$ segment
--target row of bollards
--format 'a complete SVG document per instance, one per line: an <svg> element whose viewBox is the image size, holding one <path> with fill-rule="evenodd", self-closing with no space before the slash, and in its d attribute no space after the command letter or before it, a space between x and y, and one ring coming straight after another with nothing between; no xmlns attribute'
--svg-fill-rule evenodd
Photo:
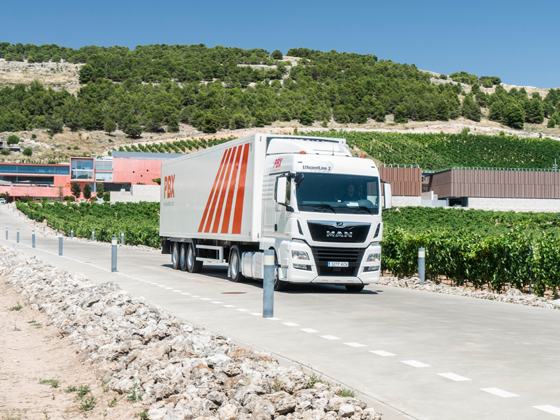
<svg viewBox="0 0 560 420"><path fill-rule="evenodd" d="M118 237L112 237L111 246L111 272L117 272L117 255ZM59 235L58 228L55 233L59 240L59 246L58 255L63 257L63 234L61 231ZM32 229L32 248L36 248L36 240L35 229ZM16 243L20 243L20 232L18 227L16 234ZM6 241L9 237L9 230L6 226ZM121 244L124 244L124 233L121 233ZM73 238L73 230L71 230L71 238ZM92 231L92 241L94 237L94 231Z"/></svg>

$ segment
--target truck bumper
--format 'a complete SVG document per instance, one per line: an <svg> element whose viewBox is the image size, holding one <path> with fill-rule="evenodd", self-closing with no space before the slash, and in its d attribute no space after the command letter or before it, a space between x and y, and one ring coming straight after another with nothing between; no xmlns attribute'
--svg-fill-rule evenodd
<svg viewBox="0 0 560 420"><path fill-rule="evenodd" d="M372 244L363 252L359 267L356 268L355 275L351 276L343 274L339 276L334 273L329 273L329 275L320 275L314 256L312 249L306 243L298 241L291 241L283 244L286 247L281 251L282 259L282 268L280 274L281 279L293 283L337 284L339 285L354 284L365 284L378 283L380 278L380 261L376 262L366 262L369 254L381 254L381 246L377 243ZM292 251L302 251L307 253L309 260L296 259L292 258ZM337 249L333 247L333 252Z"/></svg>

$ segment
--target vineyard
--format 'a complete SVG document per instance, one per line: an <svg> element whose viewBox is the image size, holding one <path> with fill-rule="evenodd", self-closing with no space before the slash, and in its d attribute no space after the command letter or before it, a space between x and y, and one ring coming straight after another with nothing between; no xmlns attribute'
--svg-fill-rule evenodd
<svg viewBox="0 0 560 420"><path fill-rule="evenodd" d="M42 222L46 219L49 226L63 232L68 236L73 229L75 237L91 238L91 234L94 230L96 240L110 242L112 237L120 237L121 232L125 234L125 243L132 245L145 245L153 247L160 247L159 232L159 203L117 203L112 205L108 203L99 204L95 203L71 203L67 205L60 203L41 204L30 202L26 204L18 201L16 205L18 209L32 219Z"/></svg>
<svg viewBox="0 0 560 420"><path fill-rule="evenodd" d="M510 285L521 290L531 288L535 294L542 295L547 289L555 293L560 285L560 213L523 213L433 208L403 208L386 212L384 220L385 231L383 241L383 269L399 277L411 276L417 272L418 247L426 248L426 275L436 278L446 277L458 285L469 283L477 288L486 286L498 291Z"/></svg>
<svg viewBox="0 0 560 420"><path fill-rule="evenodd" d="M365 132L345 132L332 130L327 132L307 132L302 134L321 137L337 137L346 138L350 147L357 147L379 162L390 164L415 164L424 170L440 170L458 166L468 167L515 168L538 169L552 169L555 159L560 163L560 142L548 139L519 138L515 136L498 136L463 134L420 134Z"/></svg>
<svg viewBox="0 0 560 420"><path fill-rule="evenodd" d="M549 289L555 293L560 285L560 213L523 213L431 208L401 208L387 212L384 219L385 229L383 243L383 270L400 277L415 275L417 271L417 254L420 247L426 248L426 275L438 278L444 276L458 285L469 283L478 288L486 286L494 290L502 290L507 284L520 289L531 289L540 296ZM76 237L90 238L93 229L96 239L107 242L124 232L126 244L159 247L159 203L121 203L113 204L81 203L77 204L17 202L17 208L32 219L42 222L46 219L49 226L58 229L68 235L72 229Z"/></svg>
<svg viewBox="0 0 560 420"><path fill-rule="evenodd" d="M204 140L179 140L171 142L132 145L130 146L126 145L114 151L120 151L154 153L186 153L193 152L204 149L232 140L237 137L228 137L228 138Z"/></svg>
<svg viewBox="0 0 560 420"><path fill-rule="evenodd" d="M555 159L560 165L560 142L548 139L519 138L515 136L497 136L462 134L413 134L370 132L347 132L330 130L323 132L313 132L299 133L310 136L346 138L349 146L358 148L379 162L389 164L415 164L424 170L434 171L456 167L477 167L533 169L552 169ZM237 137L230 137L226 139L196 140L180 140L172 142L134 145L121 147L118 151L150 152L155 153L187 153L200 150L235 139Z"/></svg>

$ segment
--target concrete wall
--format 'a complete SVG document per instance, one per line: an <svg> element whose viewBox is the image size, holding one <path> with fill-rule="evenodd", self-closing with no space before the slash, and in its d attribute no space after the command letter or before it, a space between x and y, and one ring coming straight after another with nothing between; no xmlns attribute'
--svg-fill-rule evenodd
<svg viewBox="0 0 560 420"><path fill-rule="evenodd" d="M123 191L110 193L110 200L111 204L118 202L139 202L143 201L148 202L160 202L160 185L132 185L130 191L130 192Z"/></svg>
<svg viewBox="0 0 560 420"><path fill-rule="evenodd" d="M421 204L421 196L393 196L392 199L392 206L394 207L415 206L420 206Z"/></svg>
<svg viewBox="0 0 560 420"><path fill-rule="evenodd" d="M505 211L520 211L527 212L531 211L536 212L560 212L560 199L543 199L509 198L492 198L470 197L468 199L468 207L474 209Z"/></svg>

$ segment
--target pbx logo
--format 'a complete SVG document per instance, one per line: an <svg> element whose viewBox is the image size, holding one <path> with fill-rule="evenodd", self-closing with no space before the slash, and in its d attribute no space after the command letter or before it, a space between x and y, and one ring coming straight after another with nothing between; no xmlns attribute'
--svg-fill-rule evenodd
<svg viewBox="0 0 560 420"><path fill-rule="evenodd" d="M174 198L174 185L175 175L169 175L171 176L166 176L164 179L164 198Z"/></svg>
<svg viewBox="0 0 560 420"><path fill-rule="evenodd" d="M279 158L275 160L273 167L273 169L276 168L280 168L282 163L283 158Z"/></svg>

